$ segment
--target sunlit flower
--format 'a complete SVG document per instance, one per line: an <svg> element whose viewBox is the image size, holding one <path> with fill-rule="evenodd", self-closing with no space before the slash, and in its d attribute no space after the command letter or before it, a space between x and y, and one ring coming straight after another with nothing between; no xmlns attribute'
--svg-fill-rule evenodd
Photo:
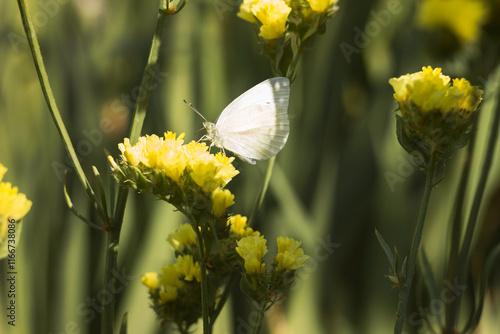
<svg viewBox="0 0 500 334"><path fill-rule="evenodd" d="M4 165L0 163L0 259L7 255L7 238L9 229L8 225L12 219L15 220L15 224L27 214L31 208L32 202L26 198L25 194L18 192L18 187L12 187L11 183L1 182L7 170L7 169ZM19 227L15 234L16 239L19 237L20 229Z"/></svg>
<svg viewBox="0 0 500 334"><path fill-rule="evenodd" d="M177 272L184 276L184 279L188 281L195 279L199 282L201 281L201 277L200 266L198 262L194 262L192 255L186 255L182 256L178 256L176 265L175 265Z"/></svg>
<svg viewBox="0 0 500 334"><path fill-rule="evenodd" d="M295 270L303 266L304 261L310 257L306 255L305 256L302 248L300 248L301 242L295 240L291 238L283 237L277 237L278 253L275 258L275 262L277 263L277 270Z"/></svg>
<svg viewBox="0 0 500 334"><path fill-rule="evenodd" d="M183 224L174 232L169 235L167 239L174 249L179 252L184 252L185 247L189 247L197 243L197 239L196 234L190 224Z"/></svg>
<svg viewBox="0 0 500 334"><path fill-rule="evenodd" d="M229 190L217 188L212 193L212 211L215 217L222 217L228 207L234 204L234 196Z"/></svg>
<svg viewBox="0 0 500 334"><path fill-rule="evenodd" d="M268 252L266 245L267 241L264 236L252 235L243 238L237 242L236 252L243 258L244 262L244 266L247 273L252 274L260 274L264 273L265 269L265 264L262 260L263 256Z"/></svg>
<svg viewBox="0 0 500 334"><path fill-rule="evenodd" d="M460 40L465 41L469 41L477 38L481 27L485 22L488 17L488 9L485 2L481 0L425 0L420 4L417 16L417 23L421 28L428 29L432 29L441 28L446 29L452 33Z"/></svg>

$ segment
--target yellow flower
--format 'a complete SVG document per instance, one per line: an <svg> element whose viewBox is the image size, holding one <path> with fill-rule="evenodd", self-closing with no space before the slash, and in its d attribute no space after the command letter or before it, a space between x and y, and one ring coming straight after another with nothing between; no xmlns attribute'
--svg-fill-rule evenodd
<svg viewBox="0 0 500 334"><path fill-rule="evenodd" d="M392 78L388 81L393 87L395 92L394 97L399 103L406 104L411 100L421 111L426 112L439 110L444 111L457 110L466 107L465 111L474 111L481 100L482 91L473 86L465 79L456 79L453 81L454 85L450 86L450 77L446 76L441 73L441 68L432 69L429 65L428 67L423 67L421 72L404 75L398 78Z"/></svg>
<svg viewBox="0 0 500 334"><path fill-rule="evenodd" d="M216 177L222 180L222 187L224 187L232 178L238 174L240 172L236 170L232 164L235 158L233 157L228 157L223 154L224 153L219 152L215 156L216 161L218 165L218 171Z"/></svg>
<svg viewBox="0 0 500 334"><path fill-rule="evenodd" d="M177 272L184 276L184 279L188 281L195 279L199 282L201 281L201 275L200 266L198 262L194 262L192 255L185 255L183 256L178 256L177 260L177 264L175 265Z"/></svg>
<svg viewBox="0 0 500 334"><path fill-rule="evenodd" d="M304 261L310 257L306 255L305 256L302 248L300 248L301 242L295 240L291 238L283 237L277 237L278 253L275 258L275 262L277 263L277 270L295 270L303 266Z"/></svg>
<svg viewBox="0 0 500 334"><path fill-rule="evenodd" d="M238 214L239 215L232 216L228 218L228 224L230 224L230 230L235 233L239 235L240 239L241 238L251 235L252 233L256 233L260 235L259 231L255 232L251 227L247 227L246 222L247 224L247 217L242 216Z"/></svg>
<svg viewBox="0 0 500 334"><path fill-rule="evenodd" d="M228 207L234 204L234 196L229 190L217 188L212 193L212 211L215 217L222 217Z"/></svg>
<svg viewBox="0 0 500 334"><path fill-rule="evenodd" d="M17 222L23 218L27 214L31 208L32 202L26 198L26 195L22 193L18 193L18 187L12 187L11 183L1 182L7 170L0 162L0 259L8 255L8 236L10 220L13 219L16 221L16 230L14 234L15 240L19 237L20 227Z"/></svg>
<svg viewBox="0 0 500 334"><path fill-rule="evenodd" d="M222 184L222 179L217 176L218 169L215 160L211 159L204 160L199 159L192 162L192 171L190 172L190 176L197 185L201 187L204 192L210 192L214 190Z"/></svg>
<svg viewBox="0 0 500 334"><path fill-rule="evenodd" d="M142 283L152 291L153 291L160 287L160 283L159 276L156 272L147 272L149 273L145 273L141 278Z"/></svg>
<svg viewBox="0 0 500 334"><path fill-rule="evenodd" d="M282 36L285 31L287 18L292 9L282 0L260 0L251 7L253 15L263 24L260 28L259 36L269 40L278 38L278 37Z"/></svg>
<svg viewBox="0 0 500 334"><path fill-rule="evenodd" d="M244 0L242 4L240 6L240 10L237 14L237 16L249 22L254 23L259 23L252 12L252 6L257 3L258 3L259 0Z"/></svg>
<svg viewBox="0 0 500 334"><path fill-rule="evenodd" d="M172 246L175 250L179 252L183 252L185 248L197 243L197 238L195 232L190 224L183 224L172 233L168 236L167 240Z"/></svg>
<svg viewBox="0 0 500 334"><path fill-rule="evenodd" d="M170 187L169 181L162 178L163 174L176 183L183 183L188 180L182 179L185 171L187 171L192 180L206 193L210 193L218 187L224 187L233 177L239 173L232 164L233 158L228 158L220 152L216 155L210 154L205 143L199 143L192 141L187 144L183 145L184 132L177 137L175 133L167 132L163 138L153 135L140 137L135 145L131 145L128 138L118 145L122 155L122 166L118 165L112 157L108 157L114 174L122 185L133 186L139 190L151 192L150 188L143 189L139 188L143 183L138 186L136 181L151 181L146 185L158 189L166 189L162 186ZM157 173L151 173L151 169L155 169Z"/></svg>
<svg viewBox="0 0 500 334"><path fill-rule="evenodd" d="M477 109L479 105L482 100L483 91L479 89L475 86L472 86L466 79L463 78L459 79L453 79L453 87L456 87L459 91L463 93L462 97L460 99L457 103L457 109L460 109L468 111L473 111Z"/></svg>
<svg viewBox="0 0 500 334"><path fill-rule="evenodd" d="M334 4L337 3L338 0L308 0L310 6L313 11L319 13L324 12L328 9Z"/></svg>
<svg viewBox="0 0 500 334"><path fill-rule="evenodd" d="M164 304L170 301L177 299L178 295L178 293L177 288L170 286L166 286L164 290L159 291L160 303Z"/></svg>
<svg viewBox="0 0 500 334"><path fill-rule="evenodd" d="M264 236L252 235L243 238L237 242L236 252L243 258L245 270L250 274L263 274L265 270L265 265L262 261L263 256L267 253L266 239L264 239Z"/></svg>
<svg viewBox="0 0 500 334"><path fill-rule="evenodd" d="M178 278L180 274L176 265L172 264L171 264L166 267L162 268L162 274L160 278L163 286L181 287L184 283Z"/></svg>
<svg viewBox="0 0 500 334"><path fill-rule="evenodd" d="M417 24L422 28L428 29L443 28L448 30L455 35L459 39L463 41L470 41L477 38L479 34L481 26L485 22L488 17L488 9L485 2L481 0L426 0L421 3L417 16Z"/></svg>
<svg viewBox="0 0 500 334"><path fill-rule="evenodd" d="M423 163L419 165L425 168L429 158L433 152L438 153L438 159L448 159L454 151L466 145L474 117L482 97L483 91L472 85L465 79L454 79L452 83L449 77L442 74L440 68L433 69L429 66L423 67L421 72L404 75L398 78L393 78L389 80L395 91L394 98L398 101L400 115L397 115L398 139L401 145L410 153L418 152Z"/></svg>
<svg viewBox="0 0 500 334"><path fill-rule="evenodd" d="M388 81L394 89L394 97L399 103L406 104L411 100L421 111L425 112L441 110L444 111L457 110L463 107L467 111L475 111L481 100L482 91L476 87L471 85L467 80L463 79L453 81L454 85L450 86L450 77L442 74L440 68L433 69L429 66L422 68L422 72L404 75L398 78L393 78Z"/></svg>

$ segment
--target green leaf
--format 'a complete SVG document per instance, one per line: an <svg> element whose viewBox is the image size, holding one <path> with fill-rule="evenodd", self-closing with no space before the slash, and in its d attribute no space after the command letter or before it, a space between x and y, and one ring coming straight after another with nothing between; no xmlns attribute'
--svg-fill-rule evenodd
<svg viewBox="0 0 500 334"><path fill-rule="evenodd" d="M99 230L104 231L104 229L100 226L92 222L86 218L75 209L70 197L67 191L66 177L66 173L65 172L63 179L63 187L65 199L68 206L74 215L84 222L90 226Z"/></svg>
<svg viewBox="0 0 500 334"><path fill-rule="evenodd" d="M393 273L397 273L396 261L394 256L389 247L383 238L380 234L377 229L375 229L375 233L377 238L389 261L391 266L391 268L393 271Z"/></svg>
<svg viewBox="0 0 500 334"><path fill-rule="evenodd" d="M123 316L121 325L119 334L127 334L128 315L128 312L125 312Z"/></svg>

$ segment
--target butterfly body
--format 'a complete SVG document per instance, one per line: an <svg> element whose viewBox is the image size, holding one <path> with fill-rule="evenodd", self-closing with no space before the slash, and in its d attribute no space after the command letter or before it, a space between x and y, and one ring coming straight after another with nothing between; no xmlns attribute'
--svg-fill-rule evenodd
<svg viewBox="0 0 500 334"><path fill-rule="evenodd" d="M234 152L240 159L255 165L255 160L261 160L268 159L276 155L283 147L287 140L289 132L289 120L287 111L289 98L289 79L281 77L266 80L242 94L224 109L215 123L209 122L202 123L208 132L202 139L211 141L214 146Z"/></svg>

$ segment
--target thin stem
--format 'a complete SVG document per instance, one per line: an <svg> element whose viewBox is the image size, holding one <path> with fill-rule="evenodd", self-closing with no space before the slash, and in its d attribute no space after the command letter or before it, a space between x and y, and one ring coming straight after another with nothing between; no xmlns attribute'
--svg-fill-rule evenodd
<svg viewBox="0 0 500 334"><path fill-rule="evenodd" d="M197 226L192 226L195 231L198 239L198 250L200 259L201 287L201 298L202 308L203 330L203 334L211 334L212 330L209 317L208 290L208 277L206 271L206 251L203 237Z"/></svg>
<svg viewBox="0 0 500 334"><path fill-rule="evenodd" d="M251 225L260 210L262 204L269 185L269 184L272 174L276 156L275 156L271 158L270 157L268 164L265 177L258 196L255 203L251 213L250 218L247 225Z"/></svg>
<svg viewBox="0 0 500 334"><path fill-rule="evenodd" d="M252 334L258 334L261 332L263 324L264 318L264 314L266 309L265 304L261 304L258 310L258 316L256 324L252 331Z"/></svg>
<svg viewBox="0 0 500 334"><path fill-rule="evenodd" d="M62 141L76 171L76 173L88 196L101 219L105 219L104 211L100 205L81 166L78 158L61 116L55 100L44 64L43 59L35 30L28 7L27 1L21 0L17 0L24 29L26 34L36 70L43 93L48 107Z"/></svg>
<svg viewBox="0 0 500 334"><path fill-rule="evenodd" d="M398 308L397 319L395 324L394 333L398 334L402 333L404 322L406 309L411 289L411 285L413 277L418 252L423 231L427 209L432 189L434 185L433 181L437 158L437 152L432 152L427 170L425 190L414 235L410 252L405 284L402 290L402 294Z"/></svg>
<svg viewBox="0 0 500 334"><path fill-rule="evenodd" d="M166 21L166 0L160 0L160 7L155 31L148 60L141 82L139 97L136 108L131 130L130 139L131 143L137 142L141 132L149 99L151 87L154 75L154 70L157 65L161 42ZM113 291L116 284L116 279L113 273L118 271L118 266L117 262L121 229L123 222L124 214L128 196L128 189L120 187L118 194L115 209L114 218L110 223L108 234L105 273L104 282L105 286L113 286ZM112 290L112 302L102 304L102 311L101 334L114 334L114 328L115 308L116 296Z"/></svg>
<svg viewBox="0 0 500 334"><path fill-rule="evenodd" d="M168 15L167 10L166 0L161 0L160 5L155 33L153 39L147 64L144 71L139 91L130 137L130 144L135 144L140 136L144 120L146 115L146 111L150 96L155 72L158 62L159 53L166 20Z"/></svg>

